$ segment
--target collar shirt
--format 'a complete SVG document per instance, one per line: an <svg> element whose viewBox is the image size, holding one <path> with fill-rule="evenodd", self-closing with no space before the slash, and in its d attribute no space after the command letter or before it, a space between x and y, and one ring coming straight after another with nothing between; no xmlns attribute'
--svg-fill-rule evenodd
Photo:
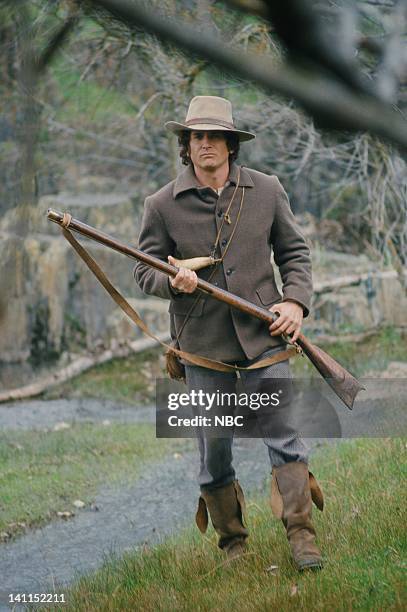
<svg viewBox="0 0 407 612"><path fill-rule="evenodd" d="M216 189L217 195L220 196L226 185L225 183L225 185L221 187Z"/></svg>
<svg viewBox="0 0 407 612"><path fill-rule="evenodd" d="M182 259L210 255L213 250L217 234L221 229L216 257L224 257L222 263L218 264L210 282L266 309L283 300L291 299L302 305L306 317L308 313L312 294L311 260L308 247L300 232L289 204L287 195L277 178L251 169L232 164L227 182L219 195L214 189L200 185L191 166L182 171L177 178L146 199L139 240L140 249L165 261L169 255ZM269 348L284 344L281 337L271 337L265 323L202 294L179 338L180 349L231 363L247 358L253 359ZM171 300L169 308L172 338L176 337L184 319L196 298L196 294L176 293L172 290L166 275L138 262L133 275L143 292ZM272 251L282 279L282 297L277 289L271 258ZM207 280L214 270L212 265L198 271L198 277ZM229 212L230 224L224 221L224 217L239 178L239 184ZM228 245L242 203L241 211L233 238Z"/></svg>

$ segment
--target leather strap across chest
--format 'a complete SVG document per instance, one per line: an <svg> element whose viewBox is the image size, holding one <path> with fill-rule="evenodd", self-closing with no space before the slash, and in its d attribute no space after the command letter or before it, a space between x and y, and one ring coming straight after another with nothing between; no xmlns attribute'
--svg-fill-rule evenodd
<svg viewBox="0 0 407 612"><path fill-rule="evenodd" d="M64 218L62 231L64 236L87 266L99 281L115 302L136 325L148 336L155 340L167 349L175 353L178 357L198 366L223 372L232 372L240 370L252 370L268 366L293 357L298 354L295 348L287 349L260 361L247 367L240 367L229 364L177 349L162 341L153 334L137 312L113 285L104 272L89 253L76 239L68 228L71 218L70 214L65 214Z"/></svg>

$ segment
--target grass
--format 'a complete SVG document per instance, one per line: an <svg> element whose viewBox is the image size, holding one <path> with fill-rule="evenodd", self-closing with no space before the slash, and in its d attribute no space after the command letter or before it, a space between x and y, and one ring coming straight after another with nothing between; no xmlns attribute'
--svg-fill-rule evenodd
<svg viewBox="0 0 407 612"><path fill-rule="evenodd" d="M315 343L327 352L342 365L347 368L350 372L356 376L362 376L372 371L381 371L387 368L388 364L392 361L407 361L407 349L406 334L391 326L388 326L383 328L375 335L368 338L356 344L353 342L338 342L325 346L315 338ZM309 376L314 375L315 369L307 358L297 358L293 362L293 370L295 375L300 376Z"/></svg>
<svg viewBox="0 0 407 612"><path fill-rule="evenodd" d="M237 612L283 610L404 610L406 606L405 579L406 562L405 515L405 492L401 469L405 458L405 442L398 439L369 440L365 439L323 447L313 459L312 466L324 490L326 501L325 513L314 512L314 521L326 563L323 572L298 574L291 562L282 525L272 519L267 498L248 498L249 527L251 534L249 551L243 559L228 562L216 545L216 535L212 528L203 538L194 527L155 548L107 561L102 569L79 580L66 594L67 605L63 610L79 612L134 610L165 612L170 610L202 612L212 610ZM266 570L270 565L279 566L275 573Z"/></svg>
<svg viewBox="0 0 407 612"><path fill-rule="evenodd" d="M92 502L98 487L102 484L109 485L135 479L146 461L156 460L181 448L181 442L177 440L156 439L154 426L147 424L111 424L107 426L100 425L80 424L61 431L0 432L0 532L14 535L30 527L43 524L56 516L56 512L76 512L73 502L78 499L88 504ZM184 440L182 448L186 447Z"/></svg>
<svg viewBox="0 0 407 612"><path fill-rule="evenodd" d="M154 382L156 378L165 377L162 357L162 348L156 348L126 358L116 359L91 369L77 377L45 393L44 399L83 397L89 397L109 399L129 403L144 404L155 400L155 387Z"/></svg>

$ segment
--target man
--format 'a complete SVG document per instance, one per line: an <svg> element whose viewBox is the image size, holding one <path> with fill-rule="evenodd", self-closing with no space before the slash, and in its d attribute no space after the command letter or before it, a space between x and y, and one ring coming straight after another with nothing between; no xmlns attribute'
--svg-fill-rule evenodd
<svg viewBox="0 0 407 612"><path fill-rule="evenodd" d="M246 367L265 358L277 360L285 347L281 334L288 334L294 342L300 332L303 316L308 314L312 292L311 265L308 247L298 229L285 192L276 176L270 176L235 164L241 142L255 138L253 134L238 129L234 126L230 101L214 96L197 96L192 100L184 123L169 121L166 128L178 135L182 160L187 167L177 178L146 199L139 244L139 249L180 267L173 279L140 263L135 266L135 278L143 291L170 300L171 333L181 350L238 366ZM274 514L283 520L297 569L322 567L322 559L315 542L315 531L311 522L311 497L322 510L322 494L308 467L307 448L295 433L283 438L264 437L272 467L272 506ZM243 523L244 497L232 467L231 438L211 438L201 429L198 439L201 462L198 480L201 492L196 520L200 529L205 532L209 513L219 537L218 545L232 558L244 553L248 532ZM263 322L203 295L194 295L198 274L181 263L191 259L205 266L197 270L200 278L207 280L279 315L277 320L268 328ZM220 385L233 386L236 381L235 373L225 373L185 363L185 372L188 389L202 389L206 392L216 391ZM267 378L285 378L290 376L287 359L258 369L241 371L242 382L252 385ZM283 300L277 290L270 258L272 250L283 281Z"/></svg>

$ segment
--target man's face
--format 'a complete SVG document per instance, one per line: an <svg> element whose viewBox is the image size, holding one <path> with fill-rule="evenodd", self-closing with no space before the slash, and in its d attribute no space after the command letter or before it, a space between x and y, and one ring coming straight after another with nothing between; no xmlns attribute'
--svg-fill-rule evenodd
<svg viewBox="0 0 407 612"><path fill-rule="evenodd" d="M213 171L228 163L229 152L224 132L220 131L192 131L190 135L189 152L191 160L194 166L206 171Z"/></svg>

